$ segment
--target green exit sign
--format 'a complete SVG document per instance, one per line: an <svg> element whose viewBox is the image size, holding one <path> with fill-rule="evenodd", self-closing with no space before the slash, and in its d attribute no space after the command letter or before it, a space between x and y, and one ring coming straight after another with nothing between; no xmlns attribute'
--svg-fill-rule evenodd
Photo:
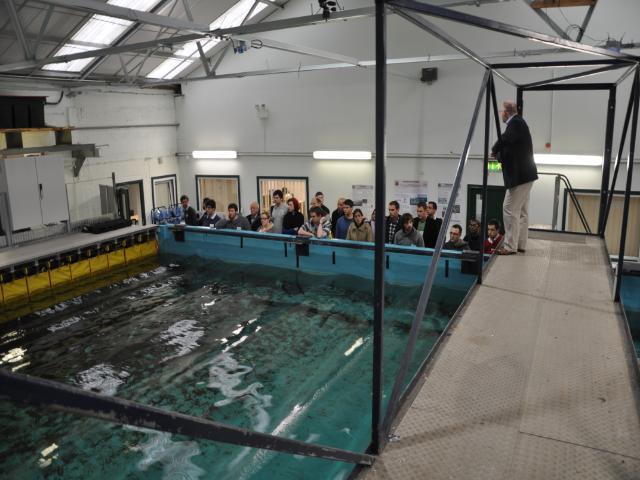
<svg viewBox="0 0 640 480"><path fill-rule="evenodd" d="M500 172L502 171L501 164L500 162L496 161L489 161L488 166L488 171L491 172Z"/></svg>

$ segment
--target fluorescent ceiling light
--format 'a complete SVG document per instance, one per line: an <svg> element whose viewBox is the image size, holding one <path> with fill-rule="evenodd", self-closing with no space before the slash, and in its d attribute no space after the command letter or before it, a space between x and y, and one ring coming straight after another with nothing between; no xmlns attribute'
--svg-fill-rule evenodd
<svg viewBox="0 0 640 480"><path fill-rule="evenodd" d="M192 158L197 159L237 159L237 151L210 150L204 151L192 151Z"/></svg>
<svg viewBox="0 0 640 480"><path fill-rule="evenodd" d="M561 165L584 166L601 166L603 163L603 159L601 156L583 155L546 154L534 154L535 163L541 165Z"/></svg>
<svg viewBox="0 0 640 480"><path fill-rule="evenodd" d="M373 154L369 151L313 151L313 158L319 160L371 160Z"/></svg>

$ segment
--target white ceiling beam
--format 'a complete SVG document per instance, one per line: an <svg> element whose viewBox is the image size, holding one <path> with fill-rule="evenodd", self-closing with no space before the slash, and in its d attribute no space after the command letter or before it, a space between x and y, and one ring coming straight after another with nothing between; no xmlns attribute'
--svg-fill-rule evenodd
<svg viewBox="0 0 640 480"><path fill-rule="evenodd" d="M355 66L359 65L359 60L355 58L336 53L304 46L291 44L260 37L238 36L231 37L235 40L242 40L252 45L252 46L259 41L261 47L282 51L316 57L351 64Z"/></svg>
<svg viewBox="0 0 640 480"><path fill-rule="evenodd" d="M34 58L31 49L28 44L21 23L19 19L18 13L12 0L5 0L5 5L9 15L15 33L23 51L25 60L29 60Z"/></svg>
<svg viewBox="0 0 640 480"><path fill-rule="evenodd" d="M118 6L100 2L95 0L37 0L43 3L48 4L105 15L113 17L156 26L172 28L178 30L197 32L204 33L209 31L209 26L196 23L175 18Z"/></svg>

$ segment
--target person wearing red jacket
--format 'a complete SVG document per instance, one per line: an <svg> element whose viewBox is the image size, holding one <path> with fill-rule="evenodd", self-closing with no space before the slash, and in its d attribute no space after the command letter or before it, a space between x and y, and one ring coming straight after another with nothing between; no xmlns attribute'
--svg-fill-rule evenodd
<svg viewBox="0 0 640 480"><path fill-rule="evenodd" d="M484 242L484 253L493 254L496 249L500 244L502 242L503 238L499 231L500 229L500 225L499 221L495 219L491 219L488 223L487 232L487 238Z"/></svg>

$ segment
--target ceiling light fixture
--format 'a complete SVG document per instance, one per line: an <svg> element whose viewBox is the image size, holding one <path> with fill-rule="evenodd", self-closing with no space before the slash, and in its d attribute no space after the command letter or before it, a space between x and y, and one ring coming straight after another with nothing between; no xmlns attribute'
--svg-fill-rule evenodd
<svg viewBox="0 0 640 480"><path fill-rule="evenodd" d="M202 150L198 151L192 151L192 158L197 159L237 159L237 151L225 150Z"/></svg>
<svg viewBox="0 0 640 480"><path fill-rule="evenodd" d="M373 154L369 151L313 151L313 158L317 160L371 160Z"/></svg>
<svg viewBox="0 0 640 480"><path fill-rule="evenodd" d="M603 160L602 156L584 155L547 154L534 154L535 163L539 165L559 165L582 166L600 166L603 164Z"/></svg>

